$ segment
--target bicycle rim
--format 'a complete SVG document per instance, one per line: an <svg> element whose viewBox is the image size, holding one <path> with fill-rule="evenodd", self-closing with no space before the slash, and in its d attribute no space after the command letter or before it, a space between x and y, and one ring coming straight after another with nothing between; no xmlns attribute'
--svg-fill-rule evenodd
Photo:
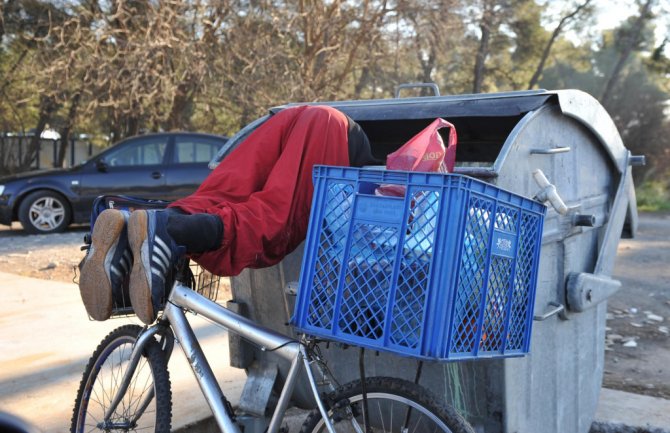
<svg viewBox="0 0 670 433"><path fill-rule="evenodd" d="M105 421L104 416L119 388L128 366L137 333L133 326L113 331L96 351L88 365L79 392L73 420L73 432L108 431L129 431L156 432L169 431L170 421L170 401L169 382L165 360L155 342L148 344L123 398L110 418ZM159 387L160 396L156 396L157 391L156 382L166 383L168 387L166 403L165 386Z"/></svg>
<svg viewBox="0 0 670 433"><path fill-rule="evenodd" d="M402 396L386 393L375 392L367 394L370 422L373 433L389 433L393 432L404 433L418 432L422 433L441 432L453 432L440 418L423 406ZM353 433L364 432L363 423L362 396L358 395L349 399L350 403L354 406L353 413L348 413L344 419L336 420L334 427L338 433ZM317 424L314 432L328 432L322 418ZM408 421L406 418L408 411L409 415Z"/></svg>
<svg viewBox="0 0 670 433"><path fill-rule="evenodd" d="M471 426L452 408L440 401L423 387L397 378L383 377L370 377L365 381L369 433L431 433L435 432L450 433L475 433ZM361 380L357 380L344 385L329 396L329 417L337 433L366 433L364 419L365 404L362 393L363 389ZM301 433L324 433L328 430L319 412L313 410L302 426Z"/></svg>

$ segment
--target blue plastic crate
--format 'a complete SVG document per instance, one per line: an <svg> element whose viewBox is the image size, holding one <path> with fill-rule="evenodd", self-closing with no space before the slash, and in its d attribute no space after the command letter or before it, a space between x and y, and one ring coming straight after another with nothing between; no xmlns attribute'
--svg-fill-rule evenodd
<svg viewBox="0 0 670 433"><path fill-rule="evenodd" d="M314 170L314 196L293 324L302 332L335 341L419 358L444 360L518 356L528 353L543 223L546 207L542 204L469 177L451 174L423 173L317 166ZM374 189L383 183L406 186L406 197L375 196Z"/></svg>

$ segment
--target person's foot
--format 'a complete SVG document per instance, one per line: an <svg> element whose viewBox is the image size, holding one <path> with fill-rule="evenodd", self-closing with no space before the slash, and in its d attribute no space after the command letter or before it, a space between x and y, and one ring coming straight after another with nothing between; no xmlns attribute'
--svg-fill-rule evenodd
<svg viewBox="0 0 670 433"><path fill-rule="evenodd" d="M134 312L144 323L149 324L154 322L158 313L165 301L167 290L171 284L173 266L181 254L181 250L167 232L167 212L162 210L137 210L131 214L128 225L129 241L133 256L135 258L130 276L130 299Z"/></svg>
<svg viewBox="0 0 670 433"><path fill-rule="evenodd" d="M130 270L132 259L126 229L127 213L113 209L107 209L99 215L94 225L91 238L91 245L83 264L79 281L80 293L87 312L92 319L100 321L108 319L111 314L114 300L120 301L123 297L123 283Z"/></svg>

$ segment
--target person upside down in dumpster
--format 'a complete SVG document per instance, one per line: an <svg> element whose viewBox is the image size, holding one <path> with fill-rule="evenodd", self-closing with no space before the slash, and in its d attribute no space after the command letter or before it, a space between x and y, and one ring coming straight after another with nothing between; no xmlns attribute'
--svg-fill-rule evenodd
<svg viewBox="0 0 670 433"><path fill-rule="evenodd" d="M334 108L323 106L299 106L284 109L266 121L220 163L193 194L172 203L165 210L137 210L131 213L109 208L98 216L93 228L91 246L82 266L79 284L82 299L90 318L103 321L110 317L114 299L120 299L124 281L129 281L129 297L134 312L145 323L152 324L172 282L171 277L172 266L180 256L187 255L213 274L233 277L246 268L260 268L274 265L297 247L306 237L313 190L311 175L314 164L359 166L384 163L372 157L369 141L358 124Z"/></svg>

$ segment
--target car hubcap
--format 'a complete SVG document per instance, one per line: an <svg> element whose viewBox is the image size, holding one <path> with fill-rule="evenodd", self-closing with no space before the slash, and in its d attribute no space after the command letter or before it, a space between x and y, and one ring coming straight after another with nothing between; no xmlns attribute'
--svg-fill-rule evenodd
<svg viewBox="0 0 670 433"><path fill-rule="evenodd" d="M30 208L29 214L30 222L37 228L43 231L49 231L58 228L63 221L65 214L65 210L63 204L58 200L52 197L44 197L34 202Z"/></svg>

